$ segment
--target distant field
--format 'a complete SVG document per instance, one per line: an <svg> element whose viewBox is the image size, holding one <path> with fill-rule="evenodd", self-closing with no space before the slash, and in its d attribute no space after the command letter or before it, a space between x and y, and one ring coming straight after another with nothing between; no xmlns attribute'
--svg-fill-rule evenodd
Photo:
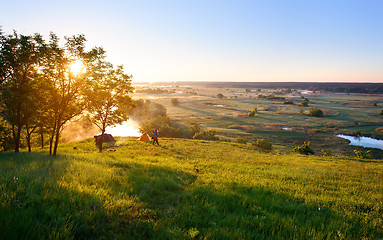
<svg viewBox="0 0 383 240"><path fill-rule="evenodd" d="M313 147L317 152L322 149L334 151L334 153L352 155L354 147L348 146L348 142L335 136L337 134L353 134L355 130L361 130L363 135L383 139L382 131L377 133L376 129L383 126L383 115L378 113L383 109L383 94L330 93L312 92L303 95L304 91L294 90L290 93L277 95L282 89L253 89L247 93L245 88L216 88L195 86L191 87L164 86L160 88L170 91L166 94L137 94L135 98L149 98L166 106L168 110L168 115L183 125L188 126L193 123L197 124L205 129L214 129L222 139L234 140L239 136L246 136L251 141L258 138L267 138L275 144L276 149L283 151L289 151L292 147L305 141L311 141ZM312 107L319 107L326 116L319 118L304 115L300 115L300 111L307 111ZM261 95L273 95L293 101L295 105L284 105L282 100L267 100L257 98ZM170 104L171 98L179 98L180 106L175 107ZM301 107L302 96L309 99L309 107ZM373 150L374 158L383 158L383 151ZM254 117L248 117L248 112L255 107L259 110ZM217 98L217 94L223 94L225 98L221 99ZM377 106L372 105L376 102Z"/></svg>
<svg viewBox="0 0 383 240"><path fill-rule="evenodd" d="M292 239L383 239L383 163L378 160L365 161L350 157L322 157L263 153L250 145L225 142L215 142L181 139L160 139L161 148L129 138L118 138L117 147L109 147L101 154L94 145L93 139L60 145L58 158L51 158L46 154L47 149L32 153L0 153L0 215L1 237L5 239Z"/></svg>

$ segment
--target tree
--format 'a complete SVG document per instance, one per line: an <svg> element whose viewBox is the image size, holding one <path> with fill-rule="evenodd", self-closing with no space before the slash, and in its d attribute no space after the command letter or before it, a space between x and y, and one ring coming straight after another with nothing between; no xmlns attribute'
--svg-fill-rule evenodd
<svg viewBox="0 0 383 240"><path fill-rule="evenodd" d="M15 32L6 36L0 33L0 79L1 87L0 102L3 117L10 123L12 130L12 135L14 140L15 152L19 152L20 143L20 139L23 128L37 112L39 105L35 98L39 96L38 88L36 88L36 77L39 73L38 71L41 54L45 46L41 36L38 34L31 36L20 35Z"/></svg>
<svg viewBox="0 0 383 240"><path fill-rule="evenodd" d="M66 42L64 47L60 47L58 43L59 39L55 34L51 33L50 37L49 44L45 53L45 58L44 71L49 87L50 104L49 108L52 115L52 121L50 143L50 154L56 156L61 131L66 122L82 113L84 106L84 100L80 95L83 84L87 77L88 77L89 71L81 71L75 72L71 66L82 64L84 64L84 68L90 67L92 61L96 61L104 52L101 48L94 48L88 52L84 51L86 39L83 35L69 37L65 37Z"/></svg>
<svg viewBox="0 0 383 240"><path fill-rule="evenodd" d="M132 76L124 73L123 66L118 66L115 70L112 64L103 62L99 62L92 70L92 75L87 82L86 89L84 89L86 104L87 115L92 122L101 130L101 139L103 139L106 127L121 123L127 120L128 116L126 111L121 110L121 108L130 108L134 106L133 102L130 96L134 89L131 85L131 80ZM101 140L99 147L101 153L103 145Z"/></svg>

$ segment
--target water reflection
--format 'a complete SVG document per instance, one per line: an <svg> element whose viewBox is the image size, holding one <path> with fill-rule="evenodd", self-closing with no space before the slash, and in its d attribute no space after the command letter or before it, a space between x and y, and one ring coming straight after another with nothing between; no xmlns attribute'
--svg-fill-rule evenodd
<svg viewBox="0 0 383 240"><path fill-rule="evenodd" d="M358 137L340 134L335 136L339 137L350 141L349 145L360 146L364 147L375 148L383 150L383 140L379 140L368 137Z"/></svg>

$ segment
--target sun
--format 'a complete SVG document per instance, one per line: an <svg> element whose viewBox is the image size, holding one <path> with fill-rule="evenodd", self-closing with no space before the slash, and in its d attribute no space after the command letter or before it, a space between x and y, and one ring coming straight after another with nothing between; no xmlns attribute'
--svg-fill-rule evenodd
<svg viewBox="0 0 383 240"><path fill-rule="evenodd" d="M78 60L73 62L69 65L69 69L71 73L77 75L82 73L85 72L85 67L82 61Z"/></svg>

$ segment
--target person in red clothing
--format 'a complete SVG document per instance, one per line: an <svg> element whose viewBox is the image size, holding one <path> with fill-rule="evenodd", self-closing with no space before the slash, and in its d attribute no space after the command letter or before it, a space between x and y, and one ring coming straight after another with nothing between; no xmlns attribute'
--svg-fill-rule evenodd
<svg viewBox="0 0 383 240"><path fill-rule="evenodd" d="M157 128L153 133L153 144L152 142L153 146L155 142L159 145L158 139L159 135Z"/></svg>

